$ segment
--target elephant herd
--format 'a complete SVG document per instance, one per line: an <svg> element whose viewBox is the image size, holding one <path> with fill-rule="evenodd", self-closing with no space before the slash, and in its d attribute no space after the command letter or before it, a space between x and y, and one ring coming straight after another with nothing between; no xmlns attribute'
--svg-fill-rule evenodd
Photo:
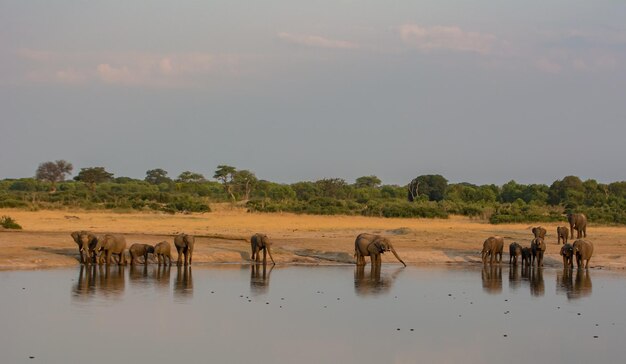
<svg viewBox="0 0 626 364"><path fill-rule="evenodd" d="M564 268L573 268L573 261L576 260L578 268L582 268L584 262L584 268L588 268L589 261L593 254L593 244L589 241L581 238L586 238L587 217L583 214L568 214L568 220L570 225L570 229L564 226L557 227L557 245L563 244L560 253L563 259ZM509 247L509 264L517 265L518 258L521 258L521 265L533 266L536 262L538 267L543 266L543 258L546 248L545 237L548 231L544 228L540 226L532 228L533 238L529 247L522 247L519 243L515 242L511 243ZM484 241L481 256L483 263L486 264L489 257L489 264L495 263L501 263L504 244L504 238L497 236L492 236ZM568 244L568 234L571 234L571 240L575 229L577 233L577 240L572 244Z"/></svg>
<svg viewBox="0 0 626 364"><path fill-rule="evenodd" d="M81 263L86 265L91 264L103 264L110 265L115 255L118 265L126 265L126 238L122 235L111 234L97 235L88 231L74 231L70 235L78 246ZM139 258L143 256L143 263L148 264L150 253L159 265L172 265L171 246L167 241L162 241L154 245L136 243L127 248L131 266L139 262ZM182 233L174 236L174 245L178 254L177 265L191 265L195 239L193 235ZM275 264L271 252L269 238L264 234L256 233L250 239L253 261L260 262L260 253L263 252L263 264L266 265L266 255L268 254L273 264Z"/></svg>

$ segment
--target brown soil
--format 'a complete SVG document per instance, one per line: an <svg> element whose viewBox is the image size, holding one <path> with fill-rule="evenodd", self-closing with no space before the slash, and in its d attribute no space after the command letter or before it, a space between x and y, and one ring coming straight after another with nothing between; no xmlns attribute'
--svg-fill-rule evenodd
<svg viewBox="0 0 626 364"><path fill-rule="evenodd" d="M248 239L254 232L265 232L273 241L273 255L277 263L314 264L353 263L354 239L360 232L370 232L390 237L398 253L407 264L457 263L478 264L483 241L489 236L498 235L505 237L505 253L502 261L508 262L508 244L514 241L529 247L532 236L530 224L493 225L463 217L454 217L444 220L420 219L393 219L350 216L316 216L281 213L269 214L247 213L244 209L213 205L214 212L204 214L172 215L157 213L126 213L71 211L31 211L0 209L0 215L10 215L23 227L22 231L0 230L0 269L27 269L78 265L78 250L69 233L76 230L88 230L98 233L110 232L124 234L129 245L136 242L154 244L165 239L173 244L173 235L182 231L197 236L193 259L195 263L244 263L249 261L250 253ZM625 269L626 265L626 227L590 225L588 239L594 243L595 249L590 265L597 268ZM548 229L545 265L557 267L562 265L556 238L556 224L542 224ZM385 254L382 261L398 263L392 254Z"/></svg>

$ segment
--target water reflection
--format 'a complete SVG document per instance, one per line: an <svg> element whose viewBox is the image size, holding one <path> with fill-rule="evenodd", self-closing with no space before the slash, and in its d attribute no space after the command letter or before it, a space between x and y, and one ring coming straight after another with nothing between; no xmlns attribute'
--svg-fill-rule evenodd
<svg viewBox="0 0 626 364"><path fill-rule="evenodd" d="M171 265L158 265L155 272L155 277L154 281L156 286L165 288L169 287L170 283L170 277Z"/></svg>
<svg viewBox="0 0 626 364"><path fill-rule="evenodd" d="M573 270L569 268L564 268L561 272L557 272L556 277L556 288L557 294L565 294L568 299L576 299L591 295L592 291L592 284L589 270L584 269ZM573 278L575 273L575 279Z"/></svg>
<svg viewBox="0 0 626 364"><path fill-rule="evenodd" d="M384 294L389 292L395 280L403 268L398 268L390 273L389 272L381 273L381 267L370 268L369 274L365 275L365 266L356 266L354 273L354 283L355 293L360 296L377 295Z"/></svg>
<svg viewBox="0 0 626 364"><path fill-rule="evenodd" d="M192 270L191 266L177 266L177 274L174 289L174 294L179 298L189 298L193 296L193 287Z"/></svg>
<svg viewBox="0 0 626 364"><path fill-rule="evenodd" d="M512 265L511 267L510 265L509 276L509 287L513 290L517 290L521 285L522 279L520 269L517 265ZM524 269L524 267L522 267L522 272Z"/></svg>
<svg viewBox="0 0 626 364"><path fill-rule="evenodd" d="M502 292L502 265L490 265L488 266L483 266L482 273L482 283L484 291L490 294L498 294Z"/></svg>
<svg viewBox="0 0 626 364"><path fill-rule="evenodd" d="M267 264L250 264L250 290L253 295L264 294L269 291L270 280L270 276L273 269L274 265L269 266L271 267L267 270Z"/></svg>
<svg viewBox="0 0 626 364"><path fill-rule="evenodd" d="M538 268L532 267L530 269L530 291L531 295L536 297L545 295L545 284L543 276L543 268L539 267Z"/></svg>

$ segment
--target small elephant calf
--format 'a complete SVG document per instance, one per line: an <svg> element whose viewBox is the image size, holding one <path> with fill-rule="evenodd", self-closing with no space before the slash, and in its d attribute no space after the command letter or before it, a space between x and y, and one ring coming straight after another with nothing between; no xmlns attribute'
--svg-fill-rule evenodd
<svg viewBox="0 0 626 364"><path fill-rule="evenodd" d="M130 265L134 265L136 260L141 256L145 257L144 258L144 264L148 264L148 254L153 253L154 255L155 249L153 246L146 244L141 244L137 243L131 245L129 249L130 257Z"/></svg>
<svg viewBox="0 0 626 364"><path fill-rule="evenodd" d="M518 257L522 255L522 249L521 245L516 242L514 242L510 244L509 251L509 264L517 265Z"/></svg>
<svg viewBox="0 0 626 364"><path fill-rule="evenodd" d="M522 265L523 267L525 263L527 267L531 265L531 257L532 253L530 248L528 247L523 247L521 253L522 261Z"/></svg>
<svg viewBox="0 0 626 364"><path fill-rule="evenodd" d="M168 264L171 266L172 262L171 251L171 247L169 243L165 241L164 241L157 243L154 248L154 254L157 258L158 265L160 265L162 261L164 265ZM167 264L166 262L166 257L170 260Z"/></svg>
<svg viewBox="0 0 626 364"><path fill-rule="evenodd" d="M571 244L565 243L562 247L560 251L560 254L563 258L563 262L564 268L572 268L573 266L573 262L574 254L573 247Z"/></svg>

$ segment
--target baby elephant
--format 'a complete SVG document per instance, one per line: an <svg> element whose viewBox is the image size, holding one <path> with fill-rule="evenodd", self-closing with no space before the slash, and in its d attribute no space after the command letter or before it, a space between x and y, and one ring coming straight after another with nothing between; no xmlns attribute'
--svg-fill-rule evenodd
<svg viewBox="0 0 626 364"><path fill-rule="evenodd" d="M592 243L586 240L580 239L573 242L573 253L576 259L577 265L580 270L583 261L585 261L585 266L583 267L587 270L589 261L592 256L594 247Z"/></svg>
<svg viewBox="0 0 626 364"><path fill-rule="evenodd" d="M154 254L157 258L158 263L160 266L161 260L165 266L166 264L166 256L169 260L169 264L171 267L172 262L171 251L171 247L169 243L165 241L164 241L157 243L154 248Z"/></svg>
<svg viewBox="0 0 626 364"><path fill-rule="evenodd" d="M509 251L509 256L510 254L509 260L509 264L517 265L518 257L522 255L522 249L521 245L516 242L514 242L510 244Z"/></svg>
<svg viewBox="0 0 626 364"><path fill-rule="evenodd" d="M532 254L531 249L527 247L523 247L521 252L522 262L522 267L525 263L527 267L530 266L531 262L531 258Z"/></svg>
<svg viewBox="0 0 626 364"><path fill-rule="evenodd" d="M573 247L571 244L565 243L562 247L560 251L560 255L564 258L563 259L564 268L572 268L573 266Z"/></svg>
<svg viewBox="0 0 626 364"><path fill-rule="evenodd" d="M543 238L536 238L532 240L531 245L532 260L531 265L534 264L535 260L537 261L537 267L542 267L543 265L543 259L544 253L546 249L546 245Z"/></svg>
<svg viewBox="0 0 626 364"><path fill-rule="evenodd" d="M130 257L131 261L130 262L131 265L134 265L136 260L141 256L145 257L144 258L144 264L148 264L148 254L153 253L154 255L155 249L153 246L146 244L141 244L137 243L131 245L129 249Z"/></svg>
<svg viewBox="0 0 626 364"><path fill-rule="evenodd" d="M557 238L558 236L557 244L560 244L562 240L563 244L565 244L568 242L568 238L569 232L568 228L564 226L561 226L557 227Z"/></svg>

